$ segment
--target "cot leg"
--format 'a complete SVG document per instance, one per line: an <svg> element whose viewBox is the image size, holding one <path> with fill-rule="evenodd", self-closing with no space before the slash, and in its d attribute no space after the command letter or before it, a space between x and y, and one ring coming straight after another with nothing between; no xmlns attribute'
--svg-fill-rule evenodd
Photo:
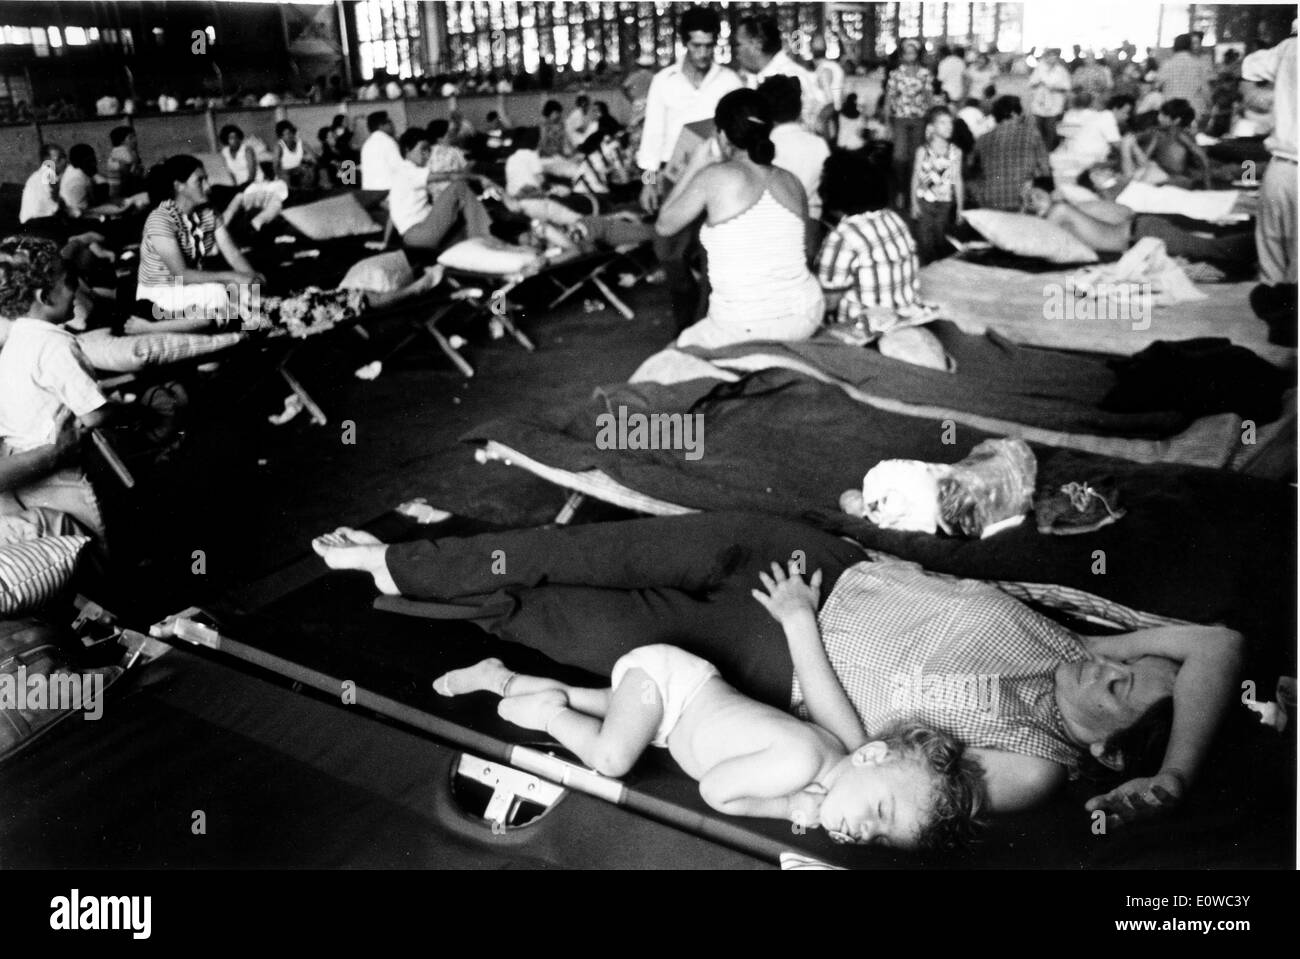
<svg viewBox="0 0 1300 959"><path fill-rule="evenodd" d="M327 424L328 420L323 411L306 390L288 370L285 366L281 365L278 371L292 391L299 397L310 414L314 423L323 426Z"/></svg>
<svg viewBox="0 0 1300 959"><path fill-rule="evenodd" d="M532 341L513 323L508 297L509 290L513 288L513 284L498 291L493 295L490 307L491 313L514 338L526 349L532 353L536 348Z"/></svg>
<svg viewBox="0 0 1300 959"><path fill-rule="evenodd" d="M630 321L635 318L635 313L624 301L619 298L600 276L592 275L591 281L606 299L625 319Z"/></svg>
<svg viewBox="0 0 1300 959"><path fill-rule="evenodd" d="M576 491L570 491L565 503L557 514L553 521L555 525L564 526L570 523L585 500L585 495Z"/></svg>
<svg viewBox="0 0 1300 959"><path fill-rule="evenodd" d="M449 341L436 326L439 316L425 322L424 327L440 348L453 362L466 378L471 378L475 375L473 368L454 348Z"/></svg>

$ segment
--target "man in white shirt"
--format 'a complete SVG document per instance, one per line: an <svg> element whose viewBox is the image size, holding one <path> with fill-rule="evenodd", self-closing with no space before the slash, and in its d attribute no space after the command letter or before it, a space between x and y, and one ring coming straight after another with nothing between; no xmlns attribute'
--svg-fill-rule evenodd
<svg viewBox="0 0 1300 959"><path fill-rule="evenodd" d="M1295 305L1297 274L1297 39L1293 35L1270 49L1254 52L1242 62L1243 85L1248 106L1259 84L1272 84L1273 130L1264 143L1271 156L1260 187L1260 205L1255 234L1262 286L1256 292L1268 296L1289 290L1288 300L1262 311L1254 293L1251 304L1271 323L1270 341L1295 347L1297 335Z"/></svg>
<svg viewBox="0 0 1300 959"><path fill-rule="evenodd" d="M957 47L948 52L941 50L941 57L936 73L940 85L950 103L961 104L965 101L966 67L963 47Z"/></svg>
<svg viewBox="0 0 1300 959"><path fill-rule="evenodd" d="M96 112L98 116L105 117L113 117L118 115L121 111L121 105L117 97L107 94L96 101Z"/></svg>
<svg viewBox="0 0 1300 959"><path fill-rule="evenodd" d="M59 195L68 214L74 217L81 217L90 207L94 206L94 182L93 178L96 168L96 159L93 149L87 144L76 144L70 149L69 162L60 178Z"/></svg>
<svg viewBox="0 0 1300 959"><path fill-rule="evenodd" d="M30 221L55 217L65 210L58 191L64 173L68 166L67 155L62 148L54 144L46 144L41 150L41 164L25 182L20 206L19 221L25 225Z"/></svg>
<svg viewBox="0 0 1300 959"><path fill-rule="evenodd" d="M1104 109L1097 109L1091 93L1080 91L1075 96L1075 107L1064 115L1058 127L1062 141L1049 158L1054 178L1059 182L1074 182L1086 170L1096 164L1105 162L1112 151L1121 141L1121 128L1129 119L1134 105L1132 99L1121 95L1111 99Z"/></svg>
<svg viewBox="0 0 1300 959"><path fill-rule="evenodd" d="M361 189L368 192L375 191L387 192L393 185L395 175L402 162L402 154L394 137L395 127L386 111L376 111L367 116L367 125L370 132L360 152Z"/></svg>
<svg viewBox="0 0 1300 959"><path fill-rule="evenodd" d="M636 161L642 172L641 204L648 213L655 213L667 189L660 172L671 159L685 125L702 120L712 120L720 98L743 85L736 73L715 61L715 49L722 28L717 14L709 8L693 7L684 12L678 23L679 37L686 50L680 61L656 73L647 92L645 122ZM674 236L656 240L655 249L666 276L677 333L694 323L703 297L689 265L689 258L698 245L698 224Z"/></svg>
<svg viewBox="0 0 1300 959"><path fill-rule="evenodd" d="M758 92L768 103L774 125L770 136L776 150L774 164L797 176L807 196L809 221L814 224L821 218L822 202L820 191L824 166L830 155L829 147L824 139L804 129L799 122L801 111L801 91L797 80L790 77L778 76L769 78L760 85ZM810 235L810 239L820 239L819 235Z"/></svg>
<svg viewBox="0 0 1300 959"><path fill-rule="evenodd" d="M1072 77L1061 59L1059 48L1050 48L1045 51L1042 59L1035 67L1029 79L1031 113L1034 118L1044 142L1050 152L1058 145L1057 125L1065 111L1068 96L1072 89Z"/></svg>
<svg viewBox="0 0 1300 959"><path fill-rule="evenodd" d="M802 122L809 131L818 132L824 128L824 115L831 112L829 99L824 95L813 73L798 64L786 52L776 20L768 16L756 17L749 16L742 19L737 25L734 35L734 49L736 58L744 72L744 85L754 88L770 76L781 75L794 77L800 81L803 102Z"/></svg>
<svg viewBox="0 0 1300 959"><path fill-rule="evenodd" d="M842 107L846 83L846 72L839 62L827 57L827 44L824 36L819 33L813 36L810 42L814 63L814 75L823 94L837 113Z"/></svg>
<svg viewBox="0 0 1300 959"><path fill-rule="evenodd" d="M491 221L489 213L464 180L457 180L446 185L435 198L430 195L430 137L426 130L411 127L402 134L400 148L404 157L393 174L392 185L388 195L390 218L405 247L435 250L440 248L458 224L463 224L467 236L485 238L491 236Z"/></svg>

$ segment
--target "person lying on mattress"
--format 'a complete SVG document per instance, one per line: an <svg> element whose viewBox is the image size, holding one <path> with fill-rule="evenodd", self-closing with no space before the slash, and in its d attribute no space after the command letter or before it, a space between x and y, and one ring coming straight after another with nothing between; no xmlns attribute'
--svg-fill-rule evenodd
<svg viewBox="0 0 1300 959"><path fill-rule="evenodd" d="M987 583L932 575L912 563L868 561L861 547L804 524L742 513L713 513L386 545L366 533L343 528L312 542L330 568L365 570L383 593L439 602L486 602L480 623L491 632L540 650L555 660L607 675L623 653L650 643L672 643L708 660L741 692L780 709L800 709L806 700L783 635L750 593L754 578L774 558L801 560L803 570L821 570L823 590L815 621L829 661L865 729L872 735L899 722L921 722L961 740L984 767L993 812L1031 807L1080 773L1107 770L1135 777L1087 802L1088 810L1105 810L1114 825L1178 803L1201 768L1220 718L1233 697L1243 649L1241 634L1219 627L1155 628L1100 639L1079 636Z"/></svg>
<svg viewBox="0 0 1300 959"><path fill-rule="evenodd" d="M1163 241L1169 255L1239 267L1253 263L1255 255L1252 233L1238 233L1215 237L1204 237L1179 227L1164 217L1150 214L1136 214L1130 208L1111 201L1102 200L1074 203L1054 192L1054 182L1049 178L1040 178L1025 187L1023 211L1056 224L1099 253L1123 253L1143 237L1154 237Z"/></svg>
<svg viewBox="0 0 1300 959"><path fill-rule="evenodd" d="M724 814L788 820L805 827L825 827L834 841L908 848L949 849L965 846L984 800L981 770L952 736L919 725L903 725L870 739L831 668L818 635L815 616L821 582L818 572L805 584L794 562L788 574L775 562L769 575L759 572L764 589L752 593L782 627L813 722L801 722L785 712L746 697L722 679L714 665L675 646L660 644L636 648L615 662L607 689L580 688L547 678L513 673L495 658L445 674L433 683L436 691L448 697L486 690L500 695L499 715L520 727L545 731L601 775L625 776L650 745L667 748L683 770L700 784L700 794L711 807Z"/></svg>

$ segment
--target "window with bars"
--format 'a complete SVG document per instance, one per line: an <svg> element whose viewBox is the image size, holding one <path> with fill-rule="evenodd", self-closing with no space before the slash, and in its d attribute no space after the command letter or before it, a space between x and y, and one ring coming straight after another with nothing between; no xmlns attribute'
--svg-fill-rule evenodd
<svg viewBox="0 0 1300 959"><path fill-rule="evenodd" d="M372 81L379 72L401 79L422 75L424 71L424 62L419 4L413 0L359 0L354 9L360 74L363 79Z"/></svg>
<svg viewBox="0 0 1300 959"><path fill-rule="evenodd" d="M658 67L667 65L678 58L677 19L690 3L652 2L480 2L450 2L442 5L447 35L447 70L474 74L535 72L541 62L576 71L592 70L602 63L611 68L624 68L649 55ZM731 34L734 24L746 15L762 12L776 17L791 52L810 57L812 35L827 26L828 16L824 4L721 2L710 4L719 12L722 24L717 53L719 62L729 63ZM831 54L847 34L857 45L862 37L864 15L860 12L834 12L828 19L843 35L836 39L826 36Z"/></svg>
<svg viewBox="0 0 1300 959"><path fill-rule="evenodd" d="M910 3L878 4L872 13L876 18L875 41L877 54L883 56L892 53L902 39L915 38L931 42L932 47L940 43L968 46L984 51L1000 50L1005 51L1018 50L1020 46L1023 4L990 2Z"/></svg>

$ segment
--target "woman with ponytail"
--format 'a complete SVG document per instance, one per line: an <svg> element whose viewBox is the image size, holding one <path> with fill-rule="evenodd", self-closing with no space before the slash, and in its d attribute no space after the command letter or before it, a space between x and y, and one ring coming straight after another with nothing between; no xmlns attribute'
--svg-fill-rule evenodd
<svg viewBox="0 0 1300 959"><path fill-rule="evenodd" d="M715 114L716 135L696 151L660 210L655 230L662 236L674 235L703 215L706 219L699 236L707 254L711 292L707 317L680 334L676 345L715 348L743 341L808 339L822 323L824 303L820 286L808 270L806 243L807 198L797 177L773 165L772 121L767 103L754 91L742 88L721 98Z"/></svg>

